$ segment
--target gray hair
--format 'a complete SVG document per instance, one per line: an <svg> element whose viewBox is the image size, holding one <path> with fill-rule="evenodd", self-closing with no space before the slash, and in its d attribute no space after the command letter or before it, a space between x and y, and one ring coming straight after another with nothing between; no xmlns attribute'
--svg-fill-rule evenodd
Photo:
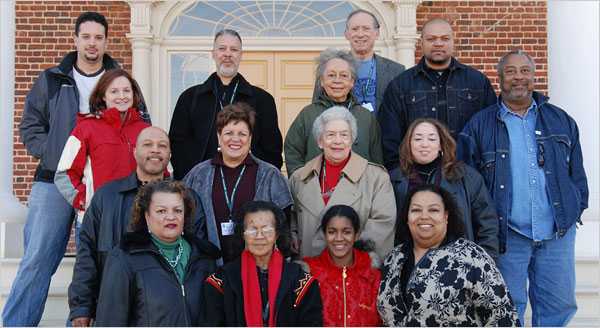
<svg viewBox="0 0 600 328"><path fill-rule="evenodd" d="M241 37L237 31L230 29L222 29L216 33L214 38L213 43L214 44L218 38L224 35L227 35L235 37L239 40L241 46L242 42L242 41Z"/></svg>
<svg viewBox="0 0 600 328"><path fill-rule="evenodd" d="M318 141L324 131L326 125L332 121L341 120L346 122L349 126L351 131L352 137L352 143L354 143L357 138L357 123L356 119L352 113L346 108L342 106L333 106L326 110L317 117L314 122L312 128L312 133L315 140Z"/></svg>
<svg viewBox="0 0 600 328"><path fill-rule="evenodd" d="M347 31L348 29L348 25L351 18L357 14L362 13L369 15L373 20L373 26L377 31L380 27L380 24L376 16L372 13L366 10L362 9L357 9L353 11L347 16L347 18L345 23L346 29Z"/></svg>
<svg viewBox="0 0 600 328"><path fill-rule="evenodd" d="M501 57L498 64L497 65L497 73L500 80L503 80L504 78L503 72L509 57L513 55L517 55L526 57L526 58L529 62L532 69L532 72L535 73L535 67L536 67L534 59L527 53L524 51L520 49L516 49L507 53Z"/></svg>
<svg viewBox="0 0 600 328"><path fill-rule="evenodd" d="M331 48L327 48L326 50L322 51L317 59L317 74L316 78L318 82L321 76L323 75L327 64L330 60L335 59L340 59L345 61L348 63L353 80L356 81L357 79L357 63L353 56L352 56L350 52Z"/></svg>

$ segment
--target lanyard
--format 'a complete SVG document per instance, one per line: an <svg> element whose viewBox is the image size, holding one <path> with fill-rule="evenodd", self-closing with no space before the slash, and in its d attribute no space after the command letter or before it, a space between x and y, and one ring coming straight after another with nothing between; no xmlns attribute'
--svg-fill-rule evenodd
<svg viewBox="0 0 600 328"><path fill-rule="evenodd" d="M368 76L367 82L362 86L362 101L365 102L366 102L367 97L367 93L371 80L373 80L373 76L375 63L375 58L373 58Z"/></svg>
<svg viewBox="0 0 600 328"><path fill-rule="evenodd" d="M237 178L236 182L232 191L231 197L229 197L225 180L223 171L222 166L219 167L220 169L221 178L226 204L229 210L229 218L232 218L233 209L235 193L236 193L238 186L245 171L246 165L243 165L242 169L240 173Z"/></svg>
<svg viewBox="0 0 600 328"><path fill-rule="evenodd" d="M235 98L235 97L239 82L239 80L237 80L233 90L233 92L229 101L229 104L232 104ZM226 95L226 91L225 89L222 96L220 100L219 98L219 102L221 110L223 109L223 101Z"/></svg>

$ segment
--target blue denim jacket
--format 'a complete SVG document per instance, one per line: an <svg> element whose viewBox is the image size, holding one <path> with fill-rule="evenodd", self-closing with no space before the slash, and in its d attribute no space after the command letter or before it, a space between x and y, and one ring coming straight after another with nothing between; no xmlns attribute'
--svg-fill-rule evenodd
<svg viewBox="0 0 600 328"><path fill-rule="evenodd" d="M558 237L562 237L575 222L581 223L580 217L583 210L587 208L589 191L585 174L577 124L566 112L548 102L548 98L534 91L532 96L538 105L539 110L536 122L536 141L538 149L538 163L544 170L547 191L554 214L554 220ZM457 154L458 158L475 168L481 173L496 204L500 225L499 237L500 243L500 254L506 251L506 237L511 210L512 198L511 192L512 188L508 130L500 116L500 98L497 103L476 114L465 126L458 139Z"/></svg>
<svg viewBox="0 0 600 328"><path fill-rule="evenodd" d="M378 120L381 127L385 167L391 170L399 165L399 147L410 124L418 118L426 117L439 119L439 112L437 108L438 98L437 81L432 80L426 71L423 57L418 64L402 73L390 82L384 94L383 100L379 108ZM447 125L455 138L473 114L495 103L497 98L489 79L479 71L452 58L449 68L450 71L446 85L446 109Z"/></svg>

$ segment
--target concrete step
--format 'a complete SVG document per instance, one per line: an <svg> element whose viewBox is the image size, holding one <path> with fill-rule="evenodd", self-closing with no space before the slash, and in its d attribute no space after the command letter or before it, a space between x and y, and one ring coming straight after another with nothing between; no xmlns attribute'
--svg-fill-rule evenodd
<svg viewBox="0 0 600 328"><path fill-rule="evenodd" d="M72 275L75 258L71 257L65 257L62 261L53 277L50 285L49 292L42 320L40 323L41 326L64 326L68 315L68 300L67 295L68 287L72 279ZM20 259L0 259L0 314L3 307L10 292L10 288L18 270Z"/></svg>
<svg viewBox="0 0 600 328"><path fill-rule="evenodd" d="M600 260L593 257L584 257L576 259L577 285L576 294L578 306L578 312L569 325L576 327L600 327ZM68 313L67 290L72 278L73 267L75 259L71 257L65 257L62 262L52 280L48 298L40 326L64 326ZM18 269L20 259L0 259L0 314L10 290L10 287ZM526 317L526 321L530 323L530 315L528 311Z"/></svg>

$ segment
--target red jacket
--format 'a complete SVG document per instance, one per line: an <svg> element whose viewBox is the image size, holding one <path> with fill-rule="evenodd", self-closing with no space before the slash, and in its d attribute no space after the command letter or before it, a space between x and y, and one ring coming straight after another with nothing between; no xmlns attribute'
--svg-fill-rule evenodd
<svg viewBox="0 0 600 328"><path fill-rule="evenodd" d="M84 210L88 206L94 191L106 183L129 175L136 169L136 163L133 153L137 137L142 130L150 125L143 121L136 109L130 108L127 113L125 120L121 123L120 112L115 108L103 110L99 117L78 114L77 123L66 143L61 156L55 176L55 184L63 196L72 204L75 209Z"/></svg>
<svg viewBox="0 0 600 328"><path fill-rule="evenodd" d="M310 268L310 273L318 280L323 306L323 326L381 326L382 322L379 316L376 306L376 300L381 279L381 275L379 270L371 266L371 260L368 253L354 249L354 263L351 267L338 268L331 260L328 250L326 249L317 257L303 258Z"/></svg>

